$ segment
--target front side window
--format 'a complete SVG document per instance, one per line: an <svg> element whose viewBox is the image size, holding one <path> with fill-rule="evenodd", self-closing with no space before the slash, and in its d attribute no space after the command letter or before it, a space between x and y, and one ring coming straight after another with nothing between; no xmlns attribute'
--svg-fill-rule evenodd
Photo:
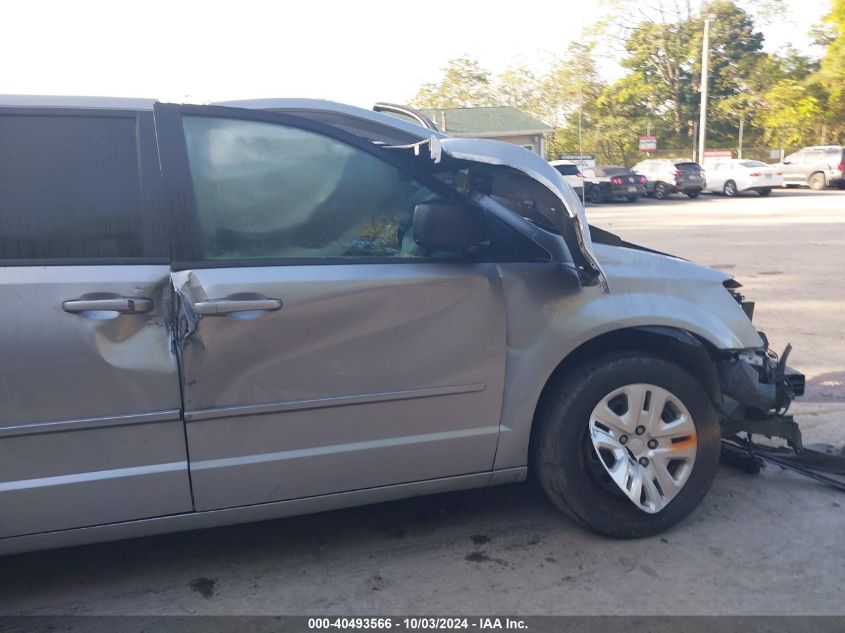
<svg viewBox="0 0 845 633"><path fill-rule="evenodd" d="M420 257L426 255L412 240L412 215L415 205L437 199L437 195L389 163L365 151L332 138L302 129L267 122L186 115L183 120L205 260L385 257Z"/></svg>
<svg viewBox="0 0 845 633"><path fill-rule="evenodd" d="M20 114L2 114L0 118L0 260L116 259L143 256L139 172L135 117L26 115Z"/></svg>

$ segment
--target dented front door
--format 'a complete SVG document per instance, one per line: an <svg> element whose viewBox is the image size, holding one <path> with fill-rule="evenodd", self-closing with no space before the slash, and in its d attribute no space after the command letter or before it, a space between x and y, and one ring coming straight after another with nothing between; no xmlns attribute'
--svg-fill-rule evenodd
<svg viewBox="0 0 845 633"><path fill-rule="evenodd" d="M268 113L212 108L162 106L155 111L162 138L183 139L162 152L165 172L184 205L186 227L172 281L180 300L179 350L192 485L197 511L298 498L491 471L498 439L505 366L505 309L497 266L493 262L429 258L407 233L415 203L439 195L415 180L416 174L394 165L390 152L324 125Z"/></svg>
<svg viewBox="0 0 845 633"><path fill-rule="evenodd" d="M173 274L186 311L203 312L182 345L185 415L196 509L203 510L297 498L491 470L497 442L504 373L504 311L499 283L494 264L325 265L199 269Z"/></svg>

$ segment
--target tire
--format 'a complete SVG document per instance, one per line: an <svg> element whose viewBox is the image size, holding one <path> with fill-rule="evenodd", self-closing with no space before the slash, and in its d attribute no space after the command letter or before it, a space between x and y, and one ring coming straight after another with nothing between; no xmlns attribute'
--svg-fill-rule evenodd
<svg viewBox="0 0 845 633"><path fill-rule="evenodd" d="M701 191L699 190L691 190L693 191L689 191L685 192L688 197L688 198L693 199L697 198L700 195Z"/></svg>
<svg viewBox="0 0 845 633"><path fill-rule="evenodd" d="M706 391L697 380L676 363L640 352L618 352L601 356L580 366L545 393L539 409L531 445L531 464L545 492L556 506L582 526L601 535L619 538L639 538L664 531L689 515L704 498L714 479L720 455L720 430L717 413ZM667 438L660 440L673 448L657 447L666 455L674 455L676 450L687 451L692 461L680 467L686 479L676 494L656 512L647 512L634 503L610 477L593 443L591 428L595 408L617 389L626 385L630 387L659 388L678 400L690 415L694 432L683 447ZM641 451L646 433L635 448ZM673 460L665 456L667 470ZM633 440L627 439L628 446L633 446Z"/></svg>
<svg viewBox="0 0 845 633"><path fill-rule="evenodd" d="M736 196L737 192L736 184L732 179L725 182L723 188L723 192L725 196L731 197Z"/></svg>
<svg viewBox="0 0 845 633"><path fill-rule="evenodd" d="M600 204L604 202L604 196L601 191L599 186L593 185L588 191L587 196L590 201L595 204Z"/></svg>
<svg viewBox="0 0 845 633"><path fill-rule="evenodd" d="M630 195L626 196L626 201L633 203L638 201L639 197L639 195Z"/></svg>
<svg viewBox="0 0 845 633"><path fill-rule="evenodd" d="M824 173L820 172L815 172L810 175L807 182L809 186L812 190L819 191L825 189L827 185L826 180Z"/></svg>
<svg viewBox="0 0 845 633"><path fill-rule="evenodd" d="M665 184L659 181L655 186L654 193L654 197L659 200L663 200L667 197L669 193L667 188Z"/></svg>
<svg viewBox="0 0 845 633"><path fill-rule="evenodd" d="M772 193L772 188L762 188L758 190L758 194L761 196L767 196Z"/></svg>

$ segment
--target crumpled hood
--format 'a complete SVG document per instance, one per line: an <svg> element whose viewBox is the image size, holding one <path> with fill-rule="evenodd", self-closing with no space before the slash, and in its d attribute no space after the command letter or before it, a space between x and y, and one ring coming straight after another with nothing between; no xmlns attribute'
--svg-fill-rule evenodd
<svg viewBox="0 0 845 633"><path fill-rule="evenodd" d="M432 160L439 163L442 153L455 160L475 162L484 164L505 166L520 171L546 187L562 200L563 208L560 214L552 217L545 216L554 227L563 235L574 233L580 253L573 253L573 256L581 255L584 266L592 272L596 283L608 289L606 276L594 252L585 210L581 201L560 173L538 155L517 145L494 140L450 137L443 138L433 134L428 142Z"/></svg>

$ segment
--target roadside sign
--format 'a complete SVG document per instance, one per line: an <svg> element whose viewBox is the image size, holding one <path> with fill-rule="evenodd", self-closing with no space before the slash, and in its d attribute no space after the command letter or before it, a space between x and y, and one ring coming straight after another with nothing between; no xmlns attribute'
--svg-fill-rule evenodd
<svg viewBox="0 0 845 633"><path fill-rule="evenodd" d="M711 149L703 151L703 157L699 162L704 166L711 165L716 160L720 158L725 158L729 159L733 157L733 150L715 149Z"/></svg>
<svg viewBox="0 0 845 633"><path fill-rule="evenodd" d="M656 151L657 147L657 140L656 136L647 135L639 137L639 152L649 152Z"/></svg>
<svg viewBox="0 0 845 633"><path fill-rule="evenodd" d="M558 154L558 159L570 161L576 164L579 168L596 167L596 158L595 154L583 154L569 153L567 154Z"/></svg>

